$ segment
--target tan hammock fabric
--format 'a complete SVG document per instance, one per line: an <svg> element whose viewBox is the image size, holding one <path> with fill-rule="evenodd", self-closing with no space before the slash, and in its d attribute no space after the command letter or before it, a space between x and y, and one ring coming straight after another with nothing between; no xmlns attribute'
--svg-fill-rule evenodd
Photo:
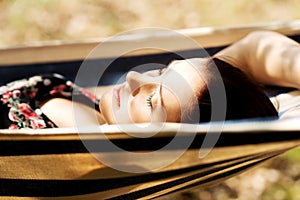
<svg viewBox="0 0 300 200"><path fill-rule="evenodd" d="M92 128L81 137L73 129L57 129L37 131L32 130L22 131L15 134L11 131L2 130L0 137L1 147L0 168L0 196L12 196L48 198L79 199L120 198L124 199L151 198L175 191L206 185L221 181L236 174L284 152L300 144L300 127L295 120L255 122L226 123L217 144L205 158L199 158L199 150L206 150L200 147L206 134L215 134L214 132L206 133L209 124L197 127L197 134L193 136L192 131L196 125L186 125L179 136L185 141L190 135L194 140L189 147L179 159L167 166L148 173L132 173L122 172L106 166L93 157L98 154L105 154L112 155L112 152L88 152L83 143L89 140L96 141L100 146L105 139L103 134L122 147L131 151L141 153L158 149L164 141L172 140L181 124L167 124L161 132L150 140L143 138L133 138L122 132L115 126L108 126L104 133L95 133ZM155 159L141 161L140 166L129 158L123 160L124 165L136 165L136 168L166 161L177 149L170 149L161 152ZM112 132L106 132L106 130L116 130Z"/></svg>

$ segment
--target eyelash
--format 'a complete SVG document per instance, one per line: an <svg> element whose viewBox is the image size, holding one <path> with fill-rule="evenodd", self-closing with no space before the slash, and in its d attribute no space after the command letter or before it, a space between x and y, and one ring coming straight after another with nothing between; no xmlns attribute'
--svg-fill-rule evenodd
<svg viewBox="0 0 300 200"><path fill-rule="evenodd" d="M155 94L155 92L152 93L148 96L146 98L146 103L148 107L152 108L153 107L152 103L152 99Z"/></svg>
<svg viewBox="0 0 300 200"><path fill-rule="evenodd" d="M148 96L146 98L146 105L152 109L153 105L152 104L152 99L155 94L155 92L153 92ZM159 76L163 73L164 69L165 68L162 68L158 70L158 74Z"/></svg>

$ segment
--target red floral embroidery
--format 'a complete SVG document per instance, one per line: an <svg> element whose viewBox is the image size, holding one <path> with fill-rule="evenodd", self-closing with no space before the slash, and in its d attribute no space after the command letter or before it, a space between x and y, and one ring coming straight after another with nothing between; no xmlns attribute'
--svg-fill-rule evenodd
<svg viewBox="0 0 300 200"><path fill-rule="evenodd" d="M32 110L28 104L22 103L20 104L19 105L19 109L22 114L25 118L26 120L31 119L36 117L37 119L38 117L38 115Z"/></svg>
<svg viewBox="0 0 300 200"><path fill-rule="evenodd" d="M46 126L45 122L41 119L34 118L30 118L30 124L31 128L35 129L39 129L47 127Z"/></svg>
<svg viewBox="0 0 300 200"><path fill-rule="evenodd" d="M18 129L17 125L13 124L10 124L8 128L9 130L13 130Z"/></svg>
<svg viewBox="0 0 300 200"><path fill-rule="evenodd" d="M4 94L3 93L1 100L3 103L3 104L7 103L7 102L13 95L13 93L12 92L8 92Z"/></svg>
<svg viewBox="0 0 300 200"><path fill-rule="evenodd" d="M17 110L13 108L11 108L8 114L10 120L16 122L18 118L17 117L16 112L17 114Z"/></svg>
<svg viewBox="0 0 300 200"><path fill-rule="evenodd" d="M67 87L66 85L59 85L52 88L54 89L50 91L50 95L54 96L55 94L55 96L59 95L63 97L70 97L72 95L71 92L66 91Z"/></svg>
<svg viewBox="0 0 300 200"><path fill-rule="evenodd" d="M31 128L45 128L46 124L43 118L36 113L33 110L28 103L35 98L36 95L40 88L35 87L38 83L42 81L41 76L35 76L27 80L26 79L14 81L10 83L5 86L0 86L0 93L1 97L2 105L10 108L7 114L9 119L12 123L7 125L8 129ZM53 123L49 123L49 127L54 127ZM27 103L22 103L21 101L25 101Z"/></svg>
<svg viewBox="0 0 300 200"><path fill-rule="evenodd" d="M97 100L97 96L91 92L83 88L80 88L79 91L84 95L90 99L91 101L96 102Z"/></svg>
<svg viewBox="0 0 300 200"><path fill-rule="evenodd" d="M15 81L8 84L4 86L0 86L0 99L2 103L0 101L0 117L8 123L1 126L10 129L32 128L35 129L56 127L56 125L44 115L40 110L38 106L38 101L44 101L51 98L56 97L60 97L64 98L71 99L73 95L86 97L83 101L90 101L96 104L98 103L96 96L87 90L84 89L77 86L70 81L66 81L63 77L59 75L53 74L54 75L42 76L35 76L28 79L24 79ZM99 106L95 106L96 109Z"/></svg>

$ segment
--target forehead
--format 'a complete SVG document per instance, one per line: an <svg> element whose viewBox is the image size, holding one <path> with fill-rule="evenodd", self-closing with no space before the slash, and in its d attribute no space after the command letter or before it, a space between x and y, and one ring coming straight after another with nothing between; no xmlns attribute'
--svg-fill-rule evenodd
<svg viewBox="0 0 300 200"><path fill-rule="evenodd" d="M176 115L180 117L180 115L188 110L197 100L197 95L199 91L203 86L203 81L197 69L190 62L186 61L174 61L169 65L167 70L163 73L162 80L163 86L162 95L164 102L164 107L166 108L168 115L173 114L171 115Z"/></svg>
<svg viewBox="0 0 300 200"><path fill-rule="evenodd" d="M164 74L163 80L164 84L165 84L171 87L170 89L172 89L176 91L180 88L181 89L191 89L195 92L197 92L201 86L202 88L203 86L203 74L200 73L200 67L205 64L203 59L190 59L186 60L178 60L171 62L168 66L168 68Z"/></svg>
<svg viewBox="0 0 300 200"><path fill-rule="evenodd" d="M175 60L171 62L168 66L168 68L174 68L172 69L177 70L181 71L184 70L190 71L190 70L194 72L197 71L199 74L200 69L207 64L208 60L207 58L190 58L192 59L179 60Z"/></svg>

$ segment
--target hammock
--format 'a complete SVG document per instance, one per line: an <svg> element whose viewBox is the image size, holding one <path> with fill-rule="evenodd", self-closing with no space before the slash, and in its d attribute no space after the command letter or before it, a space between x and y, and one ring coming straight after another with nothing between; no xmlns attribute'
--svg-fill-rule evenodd
<svg viewBox="0 0 300 200"><path fill-rule="evenodd" d="M166 123L159 132L151 137L135 137L129 134L145 135L154 133L151 127L138 128L134 125L106 125L102 127L63 128L36 130L0 130L0 195L3 199L25 197L32 199L145 199L157 197L174 192L217 183L296 147L300 144L300 128L298 117L279 121L268 119L242 120L197 124L184 124ZM74 80L84 58L99 41L85 41L78 43L46 44L4 48L0 50L0 79L3 83L20 78L38 73L45 73L54 72L62 74L71 80ZM224 28L220 29L206 28L180 31L203 45L209 54L213 54L251 31L264 29L278 31L287 35L300 42L300 21L295 21L281 23L275 23L243 27ZM175 45L171 47L177 54L165 52L136 52L118 59L110 65L105 78L99 82L100 90L114 81L109 76L121 74L135 66L155 60L156 63L165 64L181 55L188 57L197 57L202 54L203 49L191 49L187 47ZM109 42L106 54L89 60L92 71L114 60L114 48L134 42L158 42L166 41L167 36L158 34L154 36L136 34L130 37L122 38L115 42ZM148 155L148 157L133 159L130 153ZM106 146L110 143L119 148L113 149ZM123 171L117 169L129 169L133 171ZM176 139L176 145L170 145ZM123 154L125 149L130 154Z"/></svg>

